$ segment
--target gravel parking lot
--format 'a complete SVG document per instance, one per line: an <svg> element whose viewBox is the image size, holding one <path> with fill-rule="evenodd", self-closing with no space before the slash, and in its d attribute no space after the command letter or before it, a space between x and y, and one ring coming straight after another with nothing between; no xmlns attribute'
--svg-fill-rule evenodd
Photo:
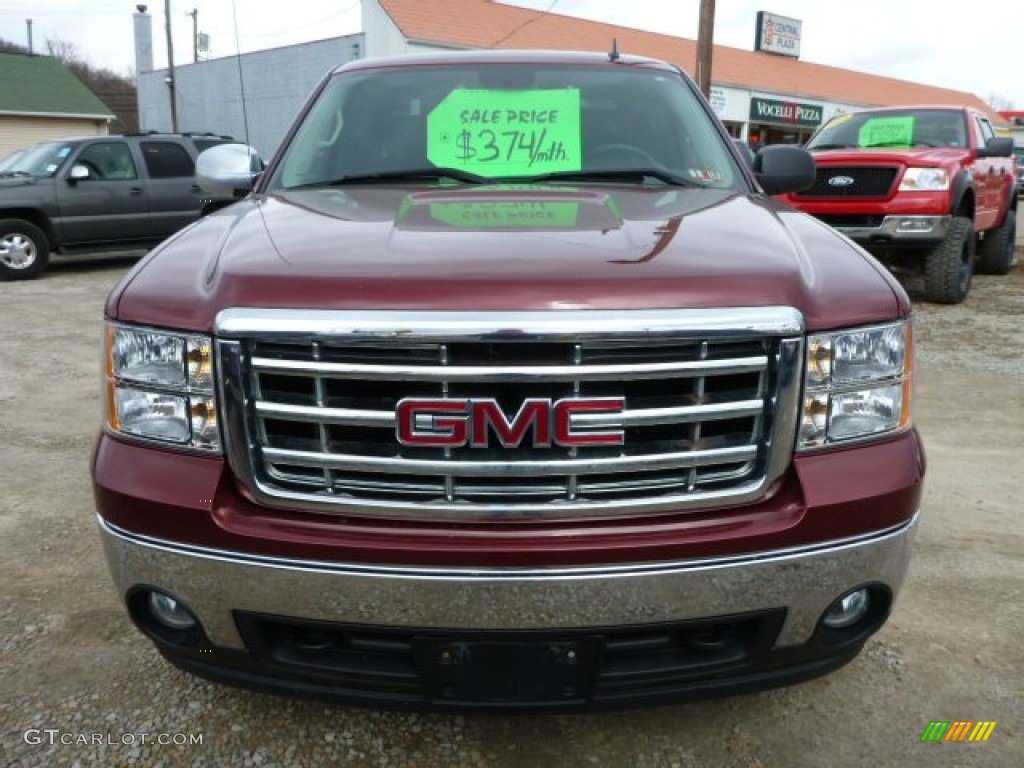
<svg viewBox="0 0 1024 768"><path fill-rule="evenodd" d="M88 463L99 420L99 353L103 299L131 262L107 260L54 266L40 281L0 284L3 337L0 343L0 596L0 765L5 766L447 766L632 766L1008 766L1024 766L1024 528L1021 510L1024 466L1024 265L1005 277L977 277L967 303L954 307L917 305L916 414L931 464L910 576L892 619L855 662L828 677L786 689L693 704L596 715L536 716L460 716L385 712L256 694L200 681L171 668L132 626L111 587L95 527ZM997 721L987 743L920 743L922 732L931 720Z"/></svg>

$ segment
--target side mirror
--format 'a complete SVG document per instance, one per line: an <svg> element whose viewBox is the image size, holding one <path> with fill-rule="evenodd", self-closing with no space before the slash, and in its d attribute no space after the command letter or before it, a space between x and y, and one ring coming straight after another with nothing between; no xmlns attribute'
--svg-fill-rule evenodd
<svg viewBox="0 0 1024 768"><path fill-rule="evenodd" d="M1012 137L997 137L989 139L985 147L980 147L977 151L977 156L982 158L991 157L1009 157L1013 155L1014 143Z"/></svg>
<svg viewBox="0 0 1024 768"><path fill-rule="evenodd" d="M815 182L815 164L812 154L803 148L790 145L774 145L761 148L755 155L753 167L756 178L766 194L773 195L789 192L796 192L810 187Z"/></svg>
<svg viewBox="0 0 1024 768"><path fill-rule="evenodd" d="M234 143L217 145L200 153L196 163L196 175L199 186L208 194L215 197L242 197L252 190L255 180L263 169L263 162L254 148L244 144Z"/></svg>
<svg viewBox="0 0 1024 768"><path fill-rule="evenodd" d="M68 174L67 179L68 183L75 184L79 181L90 179L91 175L89 169L85 165L79 164L74 164L71 168Z"/></svg>
<svg viewBox="0 0 1024 768"><path fill-rule="evenodd" d="M746 163L747 167L753 169L755 155L749 144L744 139L733 138L733 144Z"/></svg>

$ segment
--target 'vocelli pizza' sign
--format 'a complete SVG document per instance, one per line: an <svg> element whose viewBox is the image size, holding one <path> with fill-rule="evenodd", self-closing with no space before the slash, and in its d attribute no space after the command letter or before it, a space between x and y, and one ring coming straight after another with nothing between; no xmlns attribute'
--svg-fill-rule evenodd
<svg viewBox="0 0 1024 768"><path fill-rule="evenodd" d="M789 102L759 98L751 98L750 119L757 122L766 123L780 123L811 127L816 127L822 122L823 108L818 105Z"/></svg>

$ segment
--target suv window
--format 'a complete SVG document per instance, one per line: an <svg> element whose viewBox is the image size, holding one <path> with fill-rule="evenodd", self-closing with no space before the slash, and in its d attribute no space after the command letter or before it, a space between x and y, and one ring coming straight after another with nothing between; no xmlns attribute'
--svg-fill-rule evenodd
<svg viewBox="0 0 1024 768"><path fill-rule="evenodd" d="M145 163L150 176L155 179L164 178L190 177L194 175L194 162L184 147L177 143L158 141L142 141L141 146Z"/></svg>
<svg viewBox="0 0 1024 768"><path fill-rule="evenodd" d="M97 180L132 180L138 178L137 169L129 147L126 142L99 142L88 145L84 148L75 160L75 164L82 165L88 168L91 177Z"/></svg>
<svg viewBox="0 0 1024 768"><path fill-rule="evenodd" d="M4 168L4 175L21 176L30 176L40 178L52 177L59 169L74 149L74 144L63 142L44 142L26 150Z"/></svg>
<svg viewBox="0 0 1024 768"><path fill-rule="evenodd" d="M205 138L203 139L193 138L193 142L197 150L200 153L212 147L233 141L230 137L221 137L217 138Z"/></svg>

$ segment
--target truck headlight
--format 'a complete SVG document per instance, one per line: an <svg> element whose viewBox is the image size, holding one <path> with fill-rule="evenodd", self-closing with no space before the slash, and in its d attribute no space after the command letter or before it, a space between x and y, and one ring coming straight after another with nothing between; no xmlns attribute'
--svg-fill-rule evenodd
<svg viewBox="0 0 1024 768"><path fill-rule="evenodd" d="M949 189L950 183L950 177L946 169L934 168L922 168L913 167L907 168L900 183L899 191L944 191Z"/></svg>
<svg viewBox="0 0 1024 768"><path fill-rule="evenodd" d="M808 337L803 406L798 449L805 450L886 436L909 428L911 423L912 365L912 326L908 320L888 325L813 335Z"/></svg>
<svg viewBox="0 0 1024 768"><path fill-rule="evenodd" d="M212 366L212 340L206 336L191 334L178 334L108 323L106 330L105 369L108 428L117 433L206 452L220 453L221 449Z"/></svg>

